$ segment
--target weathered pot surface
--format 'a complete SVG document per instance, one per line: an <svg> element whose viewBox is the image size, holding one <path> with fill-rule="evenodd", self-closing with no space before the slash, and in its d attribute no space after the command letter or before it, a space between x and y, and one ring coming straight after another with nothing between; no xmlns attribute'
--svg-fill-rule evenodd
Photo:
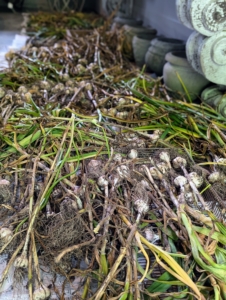
<svg viewBox="0 0 226 300"><path fill-rule="evenodd" d="M145 62L148 68L159 76L162 76L164 64L165 64L165 56L168 52L173 51L183 51L185 48L185 43L181 40L162 37L157 37L151 41L150 46L146 54L145 58Z"/></svg>
<svg viewBox="0 0 226 300"><path fill-rule="evenodd" d="M139 34L143 33L155 35L157 32L155 29L151 28L147 28L140 26L132 26L124 25L122 28L124 34L123 47L123 52L127 57L128 58L132 60L134 59L132 47L132 43L133 37Z"/></svg>
<svg viewBox="0 0 226 300"><path fill-rule="evenodd" d="M145 33L141 32L143 33L138 33L137 35L133 37L133 41L132 42L134 58L136 63L139 67L143 67L143 66L145 63L145 56L148 49L150 45L151 40L153 40L154 39L156 35L151 33Z"/></svg>
<svg viewBox="0 0 226 300"><path fill-rule="evenodd" d="M188 99L194 100L200 95L205 86L209 85L209 81L205 77L198 73L194 70L192 68L188 62L186 57L186 53L183 51L178 52L173 52L167 53L165 58L167 62L164 66L163 73L163 78L167 89L179 94Z"/></svg>

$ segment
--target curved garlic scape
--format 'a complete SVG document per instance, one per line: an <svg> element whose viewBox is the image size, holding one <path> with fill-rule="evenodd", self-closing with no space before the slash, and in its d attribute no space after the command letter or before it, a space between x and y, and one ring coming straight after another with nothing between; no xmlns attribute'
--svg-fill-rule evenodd
<svg viewBox="0 0 226 300"><path fill-rule="evenodd" d="M152 167L149 169L151 176L155 179L161 179L162 178L162 174L156 167Z"/></svg>
<svg viewBox="0 0 226 300"><path fill-rule="evenodd" d="M181 157L175 157L177 158L173 159L172 164L173 162L173 167L176 169L178 169L182 167L184 167L188 164L187 163L186 159L185 159Z"/></svg>
<svg viewBox="0 0 226 300"><path fill-rule="evenodd" d="M139 214L144 214L148 212L149 208L149 206L147 202L142 199L138 199L134 201L134 205L135 205L137 210Z"/></svg>
<svg viewBox="0 0 226 300"><path fill-rule="evenodd" d="M128 152L128 156L130 159L134 159L138 157L138 151L134 149L131 149L129 153Z"/></svg>
<svg viewBox="0 0 226 300"><path fill-rule="evenodd" d="M196 172L193 172L189 173L189 176L190 178L197 188L201 187L204 181L203 177L198 175Z"/></svg>

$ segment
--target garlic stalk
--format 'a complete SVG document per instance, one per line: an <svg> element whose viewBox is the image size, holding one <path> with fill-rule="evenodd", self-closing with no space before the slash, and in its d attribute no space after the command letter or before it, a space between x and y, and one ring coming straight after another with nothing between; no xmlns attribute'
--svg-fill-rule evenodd
<svg viewBox="0 0 226 300"><path fill-rule="evenodd" d="M184 175L187 179L190 186L193 192L195 198L199 198L198 199L201 203L203 207L206 211L209 211L209 209L206 203L205 202L204 198L202 196L199 192L195 184L192 180L188 172L185 167L187 165L187 161L184 158L180 157L176 157L173 161L173 166L178 169L179 167L183 171Z"/></svg>

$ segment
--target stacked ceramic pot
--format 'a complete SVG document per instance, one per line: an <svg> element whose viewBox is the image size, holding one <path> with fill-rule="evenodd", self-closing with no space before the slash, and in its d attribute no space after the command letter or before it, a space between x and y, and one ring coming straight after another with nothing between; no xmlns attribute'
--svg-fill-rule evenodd
<svg viewBox="0 0 226 300"><path fill-rule="evenodd" d="M159 76L162 76L163 72L163 68L165 63L165 56L168 52L173 51L182 51L185 49L185 45L183 41L175 39L173 39L162 37L157 37L151 41L150 45L147 51L145 58L145 62L148 70L153 72L154 73Z"/></svg>
<svg viewBox="0 0 226 300"><path fill-rule="evenodd" d="M155 29L151 28L147 28L140 26L133 26L125 25L122 27L123 35L123 52L126 57L131 60L135 59L134 58L133 53L132 43L134 36L136 36L140 34L148 34L151 36L155 36L157 32Z"/></svg>
<svg viewBox="0 0 226 300"><path fill-rule="evenodd" d="M166 54L165 58L167 62L164 66L163 73L163 77L166 89L167 89L169 94L175 98L181 98L182 97L186 99L191 101L196 99L200 95L202 91L210 82L202 75L197 72L192 68L187 60L185 51L181 52L171 52Z"/></svg>
<svg viewBox="0 0 226 300"><path fill-rule="evenodd" d="M142 32L140 33L139 33L135 36L134 36L132 41L133 53L135 61L137 65L138 66L142 68L144 66L145 62L145 56L148 49L150 45L151 40L153 40L156 36L156 35L152 33L148 33Z"/></svg>

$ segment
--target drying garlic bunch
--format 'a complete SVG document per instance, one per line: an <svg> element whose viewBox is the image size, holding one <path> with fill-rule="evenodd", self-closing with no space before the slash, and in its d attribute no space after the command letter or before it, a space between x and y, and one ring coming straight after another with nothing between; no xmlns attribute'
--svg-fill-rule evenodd
<svg viewBox="0 0 226 300"><path fill-rule="evenodd" d="M13 235L13 233L9 228L3 227L0 230L0 238L1 242L5 244L10 241Z"/></svg>

